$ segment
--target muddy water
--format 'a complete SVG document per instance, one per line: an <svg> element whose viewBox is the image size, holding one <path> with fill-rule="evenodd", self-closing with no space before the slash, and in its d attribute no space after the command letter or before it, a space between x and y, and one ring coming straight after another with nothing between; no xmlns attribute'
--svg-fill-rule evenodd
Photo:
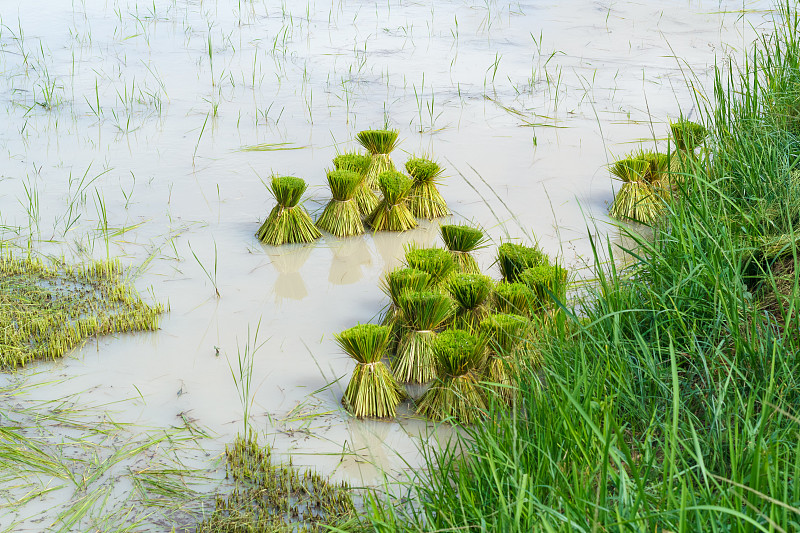
<svg viewBox="0 0 800 533"><path fill-rule="evenodd" d="M252 424L281 450L342 479L365 485L419 463L417 443L432 438L429 427L404 410L398 423L353 421L338 404L354 363L336 350L331 334L376 318L387 301L377 286L382 273L399 263L405 243L438 244L437 222L401 235L384 233L343 240L327 237L309 246L265 247L253 235L273 204L264 184L273 173L298 175L309 181L306 208L318 213L328 198L324 172L337 152L352 148L355 132L388 124L400 130L402 143L392 156L399 165L411 154L432 153L448 171L442 190L457 220L475 221L494 239L537 239L548 252L577 267L590 260L589 232L617 237L605 214L615 187L603 165L643 143L664 142L669 118L698 116L694 96L685 83L708 84L715 58L740 54L767 20L771 1L707 1L435 2L254 2L112 1L48 2L44 18L41 3L5 1L1 7L0 147L7 159L0 173L0 227L2 238L44 253L79 260L117 255L136 275L135 284L171 306L159 332L101 339L48 366L71 380L37 394L58 396L85 390L92 401L131 400L118 407L124 420L150 427L179 425L182 414L214 434L205 446L217 453L242 426L242 407L234 380L239 354L258 345L250 389ZM492 273L493 245L480 254L481 265ZM242 151L243 146L273 144L270 151Z"/></svg>

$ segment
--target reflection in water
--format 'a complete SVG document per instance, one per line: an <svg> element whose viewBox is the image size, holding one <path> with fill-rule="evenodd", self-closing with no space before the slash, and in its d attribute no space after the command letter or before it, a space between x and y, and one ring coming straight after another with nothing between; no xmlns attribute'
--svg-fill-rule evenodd
<svg viewBox="0 0 800 533"><path fill-rule="evenodd" d="M276 303L280 303L285 299L301 300L308 296L308 292L302 276L299 272L309 257L314 247L314 243L305 245L284 245L280 247L274 247L264 246L278 275L273 288Z"/></svg>
<svg viewBox="0 0 800 533"><path fill-rule="evenodd" d="M369 419L362 419L350 418L347 422L347 429L350 454L343 458L341 466L348 470L357 470L362 480L378 480L386 466L391 464L387 452L387 442L390 430L395 426L394 422Z"/></svg>
<svg viewBox="0 0 800 533"><path fill-rule="evenodd" d="M372 266L372 256L364 235L343 239L338 239L334 237L326 237L333 254L328 281L335 285L344 285L356 283L363 277L362 266Z"/></svg>
<svg viewBox="0 0 800 533"><path fill-rule="evenodd" d="M427 221L422 220L416 229L403 232L374 232L373 239L376 249L383 259L385 272L403 264L406 246L413 243L422 247L426 247L433 246L439 235L439 220Z"/></svg>

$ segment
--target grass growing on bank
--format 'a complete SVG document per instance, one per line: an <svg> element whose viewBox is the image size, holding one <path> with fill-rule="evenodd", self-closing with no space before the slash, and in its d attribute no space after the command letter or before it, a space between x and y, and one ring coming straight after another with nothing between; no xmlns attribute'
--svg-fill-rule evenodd
<svg viewBox="0 0 800 533"><path fill-rule="evenodd" d="M595 247L597 286L579 302L580 316L567 308L538 340L543 364L539 371L523 370L513 410L494 405L486 422L465 428L465 438L440 450L427 451L428 468L408 484L407 505L374 497L370 517L377 531L797 531L800 527L800 339L798 333L798 247L800 216L800 181L795 176L800 160L800 28L797 12L787 1L772 33L756 45L738 72L717 72L714 107L704 112L712 155L708 164L690 166L651 240L637 239L636 263L620 271L607 261L614 250Z"/></svg>

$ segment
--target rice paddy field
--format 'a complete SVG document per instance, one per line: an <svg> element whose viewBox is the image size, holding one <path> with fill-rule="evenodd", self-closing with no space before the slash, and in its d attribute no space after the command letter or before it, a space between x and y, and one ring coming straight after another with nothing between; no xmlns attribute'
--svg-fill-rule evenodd
<svg viewBox="0 0 800 533"><path fill-rule="evenodd" d="M37 3L0 1L0 149L0 252L6 257L86 265L99 260L119 267L66 279L67 289L97 290L108 308L136 299L140 314L125 323L136 332L104 335L100 326L63 356L14 365L5 346L0 381L0 531L259 531L203 522L215 507L214 491L253 470L283 479L286 499L268 504L309 511L316 503L299 503L300 485L322 491L321 508L351 511L336 495L340 483L378 491L357 494L356 505L380 531L481 530L792 531L799 527L794 384L757 381L796 370L775 354L796 354L795 301L760 296L764 283L797 288L797 278L760 277L746 252L765 239L776 258L793 249L793 184L759 189L757 176L790 173L795 165L792 113L792 75L744 86L733 73L736 67L768 72L797 59L791 38L753 52L752 44L773 34L780 6L768 0L354 2L95 0ZM353 418L340 403L356 363L341 350L335 335L359 323L378 322L389 301L379 286L385 273L402 264L405 245L441 246L439 223L469 223L483 228L490 242L476 255L481 271L499 279L495 256L500 242L533 243L572 271L576 304L542 349L543 364L520 386L518 409L465 429L429 423L402 402L392 421ZM400 132L392 157L399 168L413 156L431 156L445 169L439 187L452 214L408 230L338 238L327 233L309 245L266 246L255 235L275 204L269 188L274 174L305 179L304 208L317 220L331 197L326 174L338 154L357 149L357 133L385 127ZM763 132L779 146L746 145L753 160L718 154L698 174L700 206L670 209L667 227L695 227L723 219L728 230L684 237L685 257L660 245L670 232L620 223L607 216L620 182L610 179L609 165L640 147L669 149L669 123L684 118L717 126L711 138L738 146L725 132ZM259 456L257 469L226 462L226 448L251 457L238 435L252 434L272 448L272 459ZM743 127L731 117L761 118L764 109L786 120L778 126ZM13 269L3 265L4 294L20 294ZM567 465L554 460L558 443L580 451ZM640 282L665 299L653 304L626 283ZM299 482L287 473L291 464L323 475ZM615 254L635 269L623 275L605 249L633 249ZM453 436L478 445L474 455L446 444ZM785 221L777 235L757 225L766 220ZM702 292L714 279L731 291ZM741 188L713 180L741 176ZM708 242L737 254L714 256ZM315 520L285 512L291 524ZM132 291L114 289L118 273ZM653 327L668 315L675 329ZM778 469L747 469L759 460ZM552 424L551 441L535 440ZM739 449L758 450L737 463ZM41 301L33 291L19 305ZM700 255L710 262L688 269Z"/></svg>

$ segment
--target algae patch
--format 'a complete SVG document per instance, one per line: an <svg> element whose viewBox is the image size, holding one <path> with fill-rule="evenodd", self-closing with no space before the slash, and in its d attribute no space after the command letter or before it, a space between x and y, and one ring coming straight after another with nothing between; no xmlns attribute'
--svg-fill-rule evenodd
<svg viewBox="0 0 800 533"><path fill-rule="evenodd" d="M158 328L159 316L165 309L159 304L152 306L144 302L132 286L123 277L123 270L119 261L97 261L81 266L72 266L54 262L49 264L37 258L16 258L9 252L0 255L0 368L21 366L35 359L55 359L78 345L88 337L118 332L153 330Z"/></svg>

